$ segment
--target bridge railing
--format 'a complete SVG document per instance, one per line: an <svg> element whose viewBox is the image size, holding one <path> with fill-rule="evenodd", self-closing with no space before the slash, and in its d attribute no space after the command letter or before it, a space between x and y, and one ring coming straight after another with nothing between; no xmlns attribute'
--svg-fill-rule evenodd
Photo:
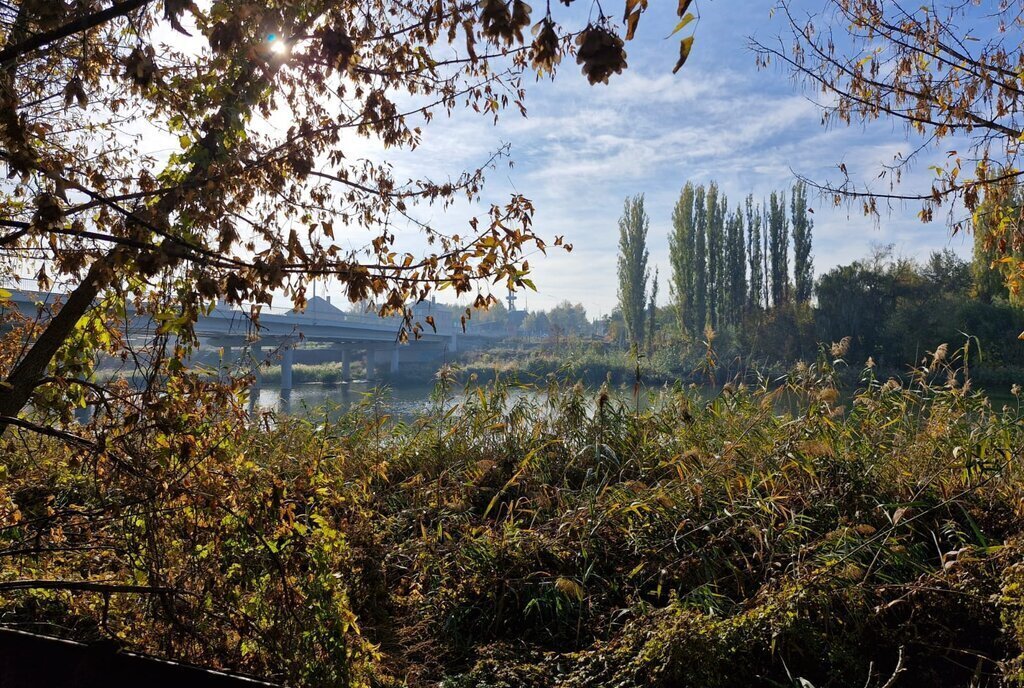
<svg viewBox="0 0 1024 688"><path fill-rule="evenodd" d="M300 330L302 325L329 326L333 324L380 330L398 330L401 326L400 317L383 318L374 313L355 313L324 305L322 301L313 303L304 311L300 312L289 306L261 306L261 316L270 318L277 325L284 325L287 318ZM478 323L471 319L466 322L465 333L460 321L461 311L447 307L437 307L429 303L421 303L413 307L413 322L421 324L425 334L456 335L466 334L488 337L503 336L503 327L495 328L493 323ZM50 302L63 298L63 294L36 292L25 290L8 290L12 292L8 303L22 311L33 310L37 302ZM231 321L231 329L245 326L249 312L249 306L245 304L237 307L220 304L209 317L208 321ZM433 318L433 328L428 321L428 316Z"/></svg>
<svg viewBox="0 0 1024 688"><path fill-rule="evenodd" d="M262 306L261 317L288 318L298 324L327 325L336 324L353 325L384 329L398 329L401 325L401 318L397 316L382 317L373 313L357 313L335 310L322 310L311 306L301 313L288 306ZM458 316L447 310L438 309L432 310L414 307L413 322L422 324L425 332L430 333L434 331L426 320L428 316L433 316L436 329L438 334L452 334L461 333L461 325L458 321ZM221 307L217 310L222 317L229 315L246 318L249 310L244 305L240 308Z"/></svg>

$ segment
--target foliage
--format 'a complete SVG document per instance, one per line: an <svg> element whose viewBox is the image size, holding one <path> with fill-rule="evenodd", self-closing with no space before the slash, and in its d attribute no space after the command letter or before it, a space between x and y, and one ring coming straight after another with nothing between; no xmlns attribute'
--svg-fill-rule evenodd
<svg viewBox="0 0 1024 688"><path fill-rule="evenodd" d="M428 220L456 202L479 202L487 171L508 153L504 147L470 170L445 172L440 178L396 179L389 151L418 148L433 117L465 108L495 118L508 107L525 114L524 75L553 75L564 54L573 51L590 83L603 82L626 67L625 43L614 21L600 10L582 27L559 26L549 5L538 14L523 0L411 0L296 0L191 2L187 0L63 1L18 0L0 6L0 160L9 179L1 197L0 280L8 284L33 277L42 291L68 291L34 323L18 330L22 342L0 355L0 432L31 404L103 403L110 390L82 383L78 363L99 353L136 356L123 334L133 325L152 319L142 378L155 385L182 362L196 342L194 322L220 300L247 307L253 320L277 296L302 309L311 281L334 279L353 302L373 300L382 313L405 315L402 337L415 336L424 328L407 307L438 289L477 294L475 307L494 303L490 288L532 289L526 253L547 250L549 243L533 231L533 203L519 194L484 208L462 228ZM625 35L632 40L647 1L623 0ZM368 139L374 152L364 159L351 154L353 136ZM694 19L689 0L678 5L679 31ZM81 331L107 331L103 343ZM559 236L549 245L570 249ZM682 39L688 55L693 36Z"/></svg>
<svg viewBox="0 0 1024 688"><path fill-rule="evenodd" d="M727 215L725 232L725 279L722 286L723 298L723 308L722 323L727 324L739 323L747 309L747 280L746 273L747 265L743 215L738 205L733 213Z"/></svg>
<svg viewBox="0 0 1024 688"><path fill-rule="evenodd" d="M700 339L706 325L716 330L741 325L746 317L770 306L780 306L787 301L791 287L788 262L789 232L784 195L772 194L770 204L764 207L755 205L752 195L748 195L743 206L730 211L727 198L713 181L707 188L687 182L673 210L673 228L669 235L669 257L672 268L672 296L681 332L694 341ZM793 191L791 210L795 254L794 279L799 282L800 302L809 302L813 285L812 222L809 218L805 186L797 184Z"/></svg>
<svg viewBox="0 0 1024 688"><path fill-rule="evenodd" d="M970 296L971 275L969 266L950 252L935 253L924 266L892 255L887 247L868 259L836 268L821 276L817 286L818 303L816 313L818 337L831 338L852 335L852 351L858 361L871 357L880 365L892 369L907 361L919 360L928 342L957 341L966 333L975 337L971 365L992 368L1020 365L1024 360L1015 335L1024 324L1024 315L1004 299L987 304Z"/></svg>
<svg viewBox="0 0 1024 688"><path fill-rule="evenodd" d="M554 332L562 336L582 336L588 334L591 330L586 311L582 304L573 304L566 300L553 307L547 314L549 325Z"/></svg>
<svg viewBox="0 0 1024 688"><path fill-rule="evenodd" d="M374 650L360 635L358 624L347 600L348 583L334 575L350 554L338 522L347 507L342 497L327 490L339 467L327 456L271 443L237 411L220 384L208 384L191 396L169 394L150 402L151 426L144 436L132 422L130 405L114 404L104 412L125 419L123 427L88 443L56 431L50 436L13 429L5 439L0 507L3 540L2 583L5 624L30 623L32 627L88 639L109 638L127 647L216 667L229 667L306 684L363 685L365 676L360 668ZM182 376L168 382L171 389L198 382ZM114 382L127 399L128 384Z"/></svg>
<svg viewBox="0 0 1024 688"><path fill-rule="evenodd" d="M706 204L707 264L707 321L701 324L701 332L706 324L716 329L721 319L724 269L724 231L725 205L727 201L723 193L720 198L717 182L711 182L708 186L705 197Z"/></svg>
<svg viewBox="0 0 1024 688"><path fill-rule="evenodd" d="M745 203L744 212L746 221L747 241L746 253L749 266L749 291L748 302L749 310L754 311L768 306L766 287L765 259L764 254L765 248L762 239L762 217L761 208L755 205L752 194L747 196Z"/></svg>
<svg viewBox="0 0 1024 688"><path fill-rule="evenodd" d="M794 273L795 297L798 303L806 303L810 301L812 295L814 279L812 251L812 239L813 221L810 216L808 206L806 184L801 181L794 185L791 197L791 218L794 253Z"/></svg>
<svg viewBox="0 0 1024 688"><path fill-rule="evenodd" d="M649 227L649 218L645 210L643 195L638 195L625 201L623 214L619 221L618 292L619 305L623 315L631 345L642 350L645 336L645 311L647 304L647 288L650 276L648 265L647 235Z"/></svg>
<svg viewBox="0 0 1024 688"><path fill-rule="evenodd" d="M985 199L993 212L994 247L1004 257L1020 253L1022 239L1014 203L1021 177L1019 144L1024 131L1019 67L1024 61L1024 3L1019 0L1001 0L987 10L974 3L947 0L911 7L883 0L828 0L815 12L796 11L796 2L783 0L776 8L788 26L793 43L751 41L761 67L778 62L823 97L818 99L824 125L864 123L883 119L906 126L906 132L920 135L920 145L911 146L912 152L895 156L877 175L888 184L852 178L845 164L839 163L840 180L808 182L838 203L846 200L860 204L868 215L902 201L919 204L921 221L930 222L943 204L949 208L949 224L954 232L971 227L971 218L957 214L958 203L972 214ZM920 188L900 190L903 172L923 162L935 175ZM1007 265L1008 280L1016 293L1024 271L1024 263L1013 261Z"/></svg>
<svg viewBox="0 0 1024 688"><path fill-rule="evenodd" d="M593 333L594 327L588 318L585 307L581 303L574 304L566 299L547 311L537 310L521 313L515 332L518 337L535 338L549 338L554 339L587 337ZM505 314L502 319L510 323L517 322Z"/></svg>
<svg viewBox="0 0 1024 688"><path fill-rule="evenodd" d="M694 196L694 224L693 261L694 265L693 282L693 315L690 321L690 335L695 338L702 332L707 323L710 307L708 293L709 284L708 269L708 219L705 201L706 191L703 185L697 187Z"/></svg>
<svg viewBox="0 0 1024 688"><path fill-rule="evenodd" d="M835 341L850 336L850 360L865 362L870 359L887 374L904 375L906 363L918 361L935 342L957 342L969 334L971 375L989 389L1005 392L1012 384L1023 383L1024 354L1014 334L1024 328L1024 313L1004 297L997 297L988 303L976 298L972 281L972 266L950 251L934 252L924 263L894 256L891 247L879 247L866 258L830 270L818 278L815 303L791 301L770 309L749 308L735 325L727 325L714 331L719 383L734 374L755 369L780 374L796 362L814 360L819 341ZM529 348L515 350L515 340L490 352L466 354L463 359L467 371L488 380L497 372L516 375L525 380L543 379L548 375L600 384L608 374L615 384L629 384L639 363L642 378L653 381L707 381L701 370L705 356L704 343L688 333L682 336L670 323L678 324L676 306L668 306L647 322L657 327L652 347L639 360L627 351L609 345L620 343L617 312L594 327L605 334L603 343L566 339L554 344L534 341Z"/></svg>
<svg viewBox="0 0 1024 688"><path fill-rule="evenodd" d="M693 332L694 287L695 273L697 263L694 248L695 237L694 208L694 199L695 189L692 182L686 182L672 211L672 229L668 236L669 258L671 267L670 294L676 314L679 333Z"/></svg>
<svg viewBox="0 0 1024 688"><path fill-rule="evenodd" d="M1012 277L1018 269L1021 253L1019 249L1008 248L1005 235L1020 231L1020 191L1018 187L1009 200L999 205L989 198L982 202L973 213L974 251L972 269L975 296L986 303L1000 297L1007 298L1016 305L1020 305L1022 299L1018 284L1011 278L1008 289L1006 277Z"/></svg>
<svg viewBox="0 0 1024 688"><path fill-rule="evenodd" d="M527 314L524 318L521 329L526 336L547 336L550 331L550 320L546 311L535 311Z"/></svg>
<svg viewBox="0 0 1024 688"><path fill-rule="evenodd" d="M106 448L72 448L55 438L13 430L6 439L0 495L3 516L0 600L6 622L33 624L82 638L111 633L133 649L254 672L302 685L592 686L791 685L796 677L817 686L882 685L898 664L920 684L973 685L978 676L1015 678L1021 655L1021 474L1016 460L1024 439L1019 407L996 409L964 383L961 354L942 346L902 385L865 369L858 391L845 402L836 384L848 344L840 342L775 385L730 383L709 397L675 386L644 401L559 384L526 391L502 385L470 390L456 407L448 373L442 375L432 413L407 425L387 420L374 398L332 423L279 417L251 425L209 409L168 408L164 421L202 425L201 445L181 445L165 430L135 451L150 463L123 464L123 438L110 437ZM154 588L152 595L15 586L29 577L129 582Z"/></svg>
<svg viewBox="0 0 1024 688"><path fill-rule="evenodd" d="M764 212L767 225L768 235L767 248L769 267L767 274L769 278L771 297L771 305L777 307L788 301L790 290L789 265L789 230L786 212L785 194L772 192L769 203Z"/></svg>

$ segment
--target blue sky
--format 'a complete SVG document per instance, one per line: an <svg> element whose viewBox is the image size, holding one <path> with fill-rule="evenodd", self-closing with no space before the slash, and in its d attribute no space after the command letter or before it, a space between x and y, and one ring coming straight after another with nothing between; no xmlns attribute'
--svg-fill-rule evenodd
<svg viewBox="0 0 1024 688"><path fill-rule="evenodd" d="M503 165L489 174L483 202L501 202L512 192L520 192L536 203L535 226L543 236L564 235L576 248L570 255L556 250L530 260L538 290L519 300L531 309L547 308L564 299L582 303L592 317L611 311L616 302L617 222L625 197L644 192L651 221L649 240L652 267L661 266L661 303L668 299L667 237L672 207L684 183L717 181L734 206L750 192L758 198L792 187L794 171L819 180L837 176L836 165L842 161L856 178L870 181L897 152L909 153L917 144L900 125L887 122L828 129L821 127L821 114L802 87L777 68L758 71L747 41L750 35L768 42L786 31L780 20L769 18L772 2L700 1L695 45L689 63L676 75L671 75L680 36L665 40L675 23L675 1L653 0L635 40L627 44L629 69L606 85L589 86L572 58L564 60L555 81L530 82L527 91L528 118L509 109L495 126L491 119L460 111L450 118L438 117L425 128L423 146L412 154L395 156L396 174L456 175L462 168L475 166L504 143L510 144L514 168ZM902 255L925 257L932 250L947 248L969 255L970 237L950 237L943 212L929 225L917 220L915 207L894 207L877 221L852 208L834 208L829 200L813 197L815 272L862 257L877 243L893 243ZM477 209L458 207L445 214L426 212L432 221L456 226ZM943 157L941 150L904 178L904 186L920 188L930 175L926 165ZM572 11L575 27L585 22L590 3L577 2ZM619 11L621 2L606 0L606 9Z"/></svg>

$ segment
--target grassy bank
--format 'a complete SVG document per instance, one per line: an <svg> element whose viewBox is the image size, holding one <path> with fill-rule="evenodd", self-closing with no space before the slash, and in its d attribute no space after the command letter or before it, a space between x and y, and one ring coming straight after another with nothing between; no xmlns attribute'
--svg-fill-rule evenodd
<svg viewBox="0 0 1024 688"><path fill-rule="evenodd" d="M337 363L305 364L293 364L292 369L292 378L294 384L320 383L325 384L337 384L344 381L342 362ZM275 385L280 383L281 365L272 365L264 368L260 371L260 381L269 384ZM365 367L361 365L352 365L350 369L351 375L358 379L365 379Z"/></svg>
<svg viewBox="0 0 1024 688"><path fill-rule="evenodd" d="M459 362L460 377L464 380L491 381L499 377L527 382L543 381L552 377L572 383L579 381L594 387L606 382L616 386L631 383L639 376L642 380L654 384L679 381L686 383L705 383L710 379L702 369L704 361L697 357L674 351L659 352L655 357L636 356L620 347L592 344L567 343L563 346L547 345L525 349L509 348L470 353ZM714 377L724 377L728 372L720 369Z"/></svg>
<svg viewBox="0 0 1024 688"><path fill-rule="evenodd" d="M790 367L776 361L758 359L738 354L722 355L697 345L662 347L647 355L638 355L619 346L569 341L559 345L548 343L526 347L511 346L466 354L458 364L460 380L486 382L500 378L532 383L543 383L552 378L573 384L578 381L594 387L606 383L617 387L629 387L638 380L651 386L676 383L721 385L739 379L754 381L761 377L777 379L784 377ZM1003 397L1014 384L1024 385L1024 367L994 363L974 351L969 375L975 385L994 390ZM877 376L898 378L905 382L912 380L916 369L912 362L903 366L876 370ZM860 373L858 366L852 365L837 371L844 388L851 392L858 385Z"/></svg>
<svg viewBox="0 0 1024 688"><path fill-rule="evenodd" d="M782 387L727 386L709 401L680 386L640 410L634 398L552 384L541 397L513 398L506 387L481 388L456 409L444 410L442 385L436 412L409 424L389 422L372 399L331 425L292 417L219 435L235 421L211 418L192 457L206 450L214 471L171 451L159 473L182 462L193 468L174 480L143 482L157 501L144 507L108 507L136 479L128 476L113 484L95 470L115 464L82 462L47 438L31 438L4 458L4 489L3 579L69 576L159 582L180 590L172 606L121 594L105 606L101 597L39 590L5 591L0 606L6 621L59 626L74 636L110 632L133 648L241 669L303 685L443 686L450 688L641 686L818 686L973 686L1019 683L1024 675L1024 488L1020 465L1024 428L1017 404L994 407L941 358L903 386L865 371L858 392L843 406L830 356L793 370ZM21 546L57 537L30 524L54 507L112 514L110 521L61 531L65 542L100 542L105 550L17 553ZM799 399L796 413L776 413L779 393Z"/></svg>

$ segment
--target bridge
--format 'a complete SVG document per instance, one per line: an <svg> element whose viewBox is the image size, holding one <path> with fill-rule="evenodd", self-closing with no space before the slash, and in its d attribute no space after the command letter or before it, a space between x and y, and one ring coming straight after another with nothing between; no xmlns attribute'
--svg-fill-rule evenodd
<svg viewBox="0 0 1024 688"><path fill-rule="evenodd" d="M504 333L483 327L463 330L455 309L428 301L413 306L414 321L425 325L418 339L411 336L407 342L398 341L403 320L399 318L382 318L376 315L347 313L331 304L329 299L313 296L304 311L263 307L257 327L244 311L219 303L209 315L200 316L195 325L195 332L200 341L199 353L218 349L225 364L251 365L256 372L273 358L280 357L282 392L293 388L293 368L297 354L308 362L341 362L343 379L352 380L351 363L361 359L369 380L386 368L390 374L398 374L402 360L421 362L437 360L457 351L461 340L465 343L498 336ZM62 294L21 290L11 291L8 303L25 315L39 313L46 318L46 306L62 301ZM148 318L139 317L128 325L129 337L151 336L157 324ZM433 318L436 330L425 323L428 316ZM319 344L317 349L306 344Z"/></svg>
<svg viewBox="0 0 1024 688"><path fill-rule="evenodd" d="M450 309L430 303L419 304L413 309L415 321L423 323L425 328L418 338L410 337L408 342L399 341L402 319L342 312L323 297L313 297L303 312L263 308L257 329L243 311L219 306L209 315L198 318L195 330L202 343L217 347L223 351L225 360L233 359L235 352L257 363L264 361L264 348L268 347L281 354L281 389L292 389L292 369L297 351L305 354L308 362L340 361L342 365L342 379L351 380L351 363L356 356L362 358L368 379L385 366L390 374L398 374L401 360L422 361L438 359L457 350L461 333L461 324L453 321ZM325 349L301 350L300 343L327 344ZM425 324L426 316L432 316L437 330Z"/></svg>

